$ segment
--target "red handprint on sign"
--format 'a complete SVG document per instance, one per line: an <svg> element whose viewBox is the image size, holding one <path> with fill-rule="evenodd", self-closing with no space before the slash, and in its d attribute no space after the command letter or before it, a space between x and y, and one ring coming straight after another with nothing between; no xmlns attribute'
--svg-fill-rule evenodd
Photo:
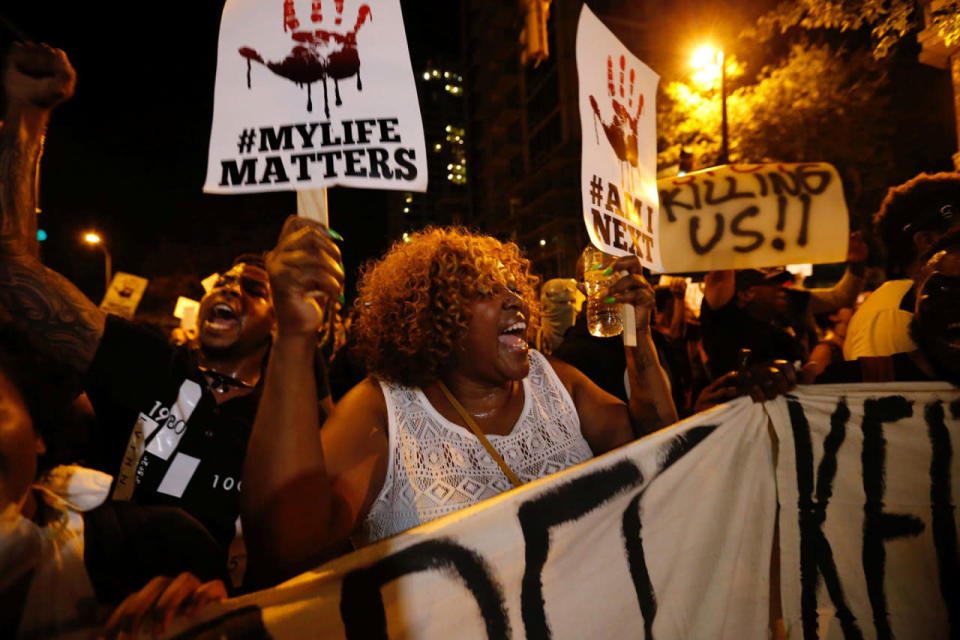
<svg viewBox="0 0 960 640"><path fill-rule="evenodd" d="M356 33L371 15L370 7L365 4L359 7L356 22L352 30L344 33L320 29L312 30L299 30L300 25L293 0L283 0L283 21L284 31L290 30L293 41L297 43L282 61L265 61L257 51L249 47L239 48L240 55L247 59L247 86L251 87L250 67L252 61L259 62L278 75L300 85L306 85L308 93L307 110L312 111L311 84L319 80L323 80L325 116L330 117L327 91L327 77L333 79L335 87L335 105L342 105L338 81L357 75L357 90L362 91L359 54L357 48ZM323 22L322 0L312 0L310 21L316 25ZM335 0L335 25L342 24L343 0Z"/></svg>
<svg viewBox="0 0 960 640"><path fill-rule="evenodd" d="M608 56L607 72L609 96L611 100L614 114L609 124L603 120L597 100L591 94L590 101L595 117L599 120L609 142L620 161L629 163L636 168L638 164L638 137L637 133L638 121L643 109L644 97L641 93L634 95L636 75L635 69L630 69L627 76L625 56L621 55L619 59L619 84L615 86L615 70L612 56ZM634 105L636 101L636 114L631 116Z"/></svg>

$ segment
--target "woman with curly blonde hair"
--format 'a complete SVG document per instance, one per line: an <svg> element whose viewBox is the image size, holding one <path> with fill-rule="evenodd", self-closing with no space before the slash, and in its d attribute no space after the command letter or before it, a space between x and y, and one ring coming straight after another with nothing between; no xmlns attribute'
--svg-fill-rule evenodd
<svg viewBox="0 0 960 640"><path fill-rule="evenodd" d="M536 330L536 278L516 245L458 228L429 228L395 244L381 260L363 271L356 303L355 336L371 375L341 399L317 438L317 418L309 412L316 391L312 369L305 364L322 313L306 292L316 290L326 254L312 249L319 241L301 233L284 236L267 260L279 325L246 463L242 497L244 524L251 569L268 573L271 582L315 565L325 549L349 537L358 545L382 539L612 449L677 420L675 411L650 335L649 318L654 296L635 257L619 258L610 266L627 274L611 287L609 295L636 307L638 346L626 348L631 393L629 406L604 391L576 369L527 347Z"/></svg>

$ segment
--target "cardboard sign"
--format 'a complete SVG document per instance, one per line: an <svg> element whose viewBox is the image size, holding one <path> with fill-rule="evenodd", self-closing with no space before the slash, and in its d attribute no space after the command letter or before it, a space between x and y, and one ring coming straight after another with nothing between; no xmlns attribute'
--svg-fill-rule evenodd
<svg viewBox="0 0 960 640"><path fill-rule="evenodd" d="M336 185L364 188L425 191L427 183L427 158L415 84L398 0L367 2L359 0L265 2L261 0L227 0L222 14L214 108L205 192L222 193L315 189Z"/></svg>
<svg viewBox="0 0 960 640"><path fill-rule="evenodd" d="M177 300L173 315L180 320L180 328L187 332L193 332L197 330L198 326L198 315L200 303L197 301L180 295Z"/></svg>
<svg viewBox="0 0 960 640"><path fill-rule="evenodd" d="M771 561L779 506L779 592L789 638L948 638L959 633L957 507L960 502L960 419L960 391L944 382L807 387L761 406L744 397L689 419L608 454L350 554L273 589L231 600L203 612L203 630L220 629L253 637L404 638L488 637L493 638L765 638L770 621Z"/></svg>
<svg viewBox="0 0 960 640"><path fill-rule="evenodd" d="M685 272L772 266L799 263L822 263L841 262L846 258L849 239L849 219L839 175L831 165L824 163L726 165L658 181L660 201L659 239L663 257L663 270L669 272Z"/></svg>
<svg viewBox="0 0 960 640"><path fill-rule="evenodd" d="M143 296L148 284L149 280L132 274L117 271L114 275L102 301L99 306L101 310L129 319L133 318L137 307Z"/></svg>
<svg viewBox="0 0 960 640"><path fill-rule="evenodd" d="M599 19L584 4L579 17L576 45L576 55L579 80L579 104L582 139L581 188L585 227L595 247L613 255L636 254L645 266L659 271L661 251L657 240L656 143L655 97L659 76L633 55Z"/></svg>

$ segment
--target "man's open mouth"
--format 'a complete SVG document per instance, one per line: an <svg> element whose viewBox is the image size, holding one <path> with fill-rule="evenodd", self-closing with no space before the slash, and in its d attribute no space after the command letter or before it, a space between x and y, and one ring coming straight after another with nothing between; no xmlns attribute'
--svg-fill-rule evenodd
<svg viewBox="0 0 960 640"><path fill-rule="evenodd" d="M206 324L210 328L216 330L228 330L233 329L239 326L240 320L239 316L235 310L229 305L225 303L218 303L211 308L207 316Z"/></svg>

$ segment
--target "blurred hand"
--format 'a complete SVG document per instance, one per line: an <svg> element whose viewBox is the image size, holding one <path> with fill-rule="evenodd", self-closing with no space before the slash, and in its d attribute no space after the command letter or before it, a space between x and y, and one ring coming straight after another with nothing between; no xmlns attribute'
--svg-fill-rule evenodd
<svg viewBox="0 0 960 640"><path fill-rule="evenodd" d="M642 276L642 265L636 256L631 255L618 258L608 265L615 273L623 274L621 278L609 288L605 296L614 298L616 303L632 304L635 308L637 331L649 331L651 311L655 308L655 294L653 288Z"/></svg>
<svg viewBox="0 0 960 640"><path fill-rule="evenodd" d="M863 238L863 234L860 230L850 234L847 257L845 262L856 264L865 262L869 256L869 246Z"/></svg>
<svg viewBox="0 0 960 640"><path fill-rule="evenodd" d="M15 42L10 49L3 77L3 88L8 101L8 109L31 107L49 110L72 96L75 88L76 74L66 54L61 49L55 49L44 44L24 44Z"/></svg>
<svg viewBox="0 0 960 640"><path fill-rule="evenodd" d="M718 378L700 393L694 407L695 412L700 412L740 396L749 395L756 403L774 399L779 395L784 394L796 387L797 377L792 365L785 360L775 360L749 366L740 371L732 371Z"/></svg>
<svg viewBox="0 0 960 640"><path fill-rule="evenodd" d="M104 627L101 637L109 639L128 637L135 637L142 632L156 636L165 632L171 620L176 616L192 616L201 608L211 603L223 600L228 596L223 581L218 580L202 583L194 574L184 572L175 578L164 576L157 576L139 591L131 595L122 602L113 613Z"/></svg>
<svg viewBox="0 0 960 640"><path fill-rule="evenodd" d="M675 298L679 298L681 299L685 297L685 293L687 286L687 281L684 279L675 279L671 281L669 286L671 294Z"/></svg>
<svg viewBox="0 0 960 640"><path fill-rule="evenodd" d="M270 279L279 335L314 335L323 324L324 312L330 302L339 300L343 292L344 273L341 261L340 251L329 232L317 222L291 215L285 223L276 247L266 255L266 266Z"/></svg>

